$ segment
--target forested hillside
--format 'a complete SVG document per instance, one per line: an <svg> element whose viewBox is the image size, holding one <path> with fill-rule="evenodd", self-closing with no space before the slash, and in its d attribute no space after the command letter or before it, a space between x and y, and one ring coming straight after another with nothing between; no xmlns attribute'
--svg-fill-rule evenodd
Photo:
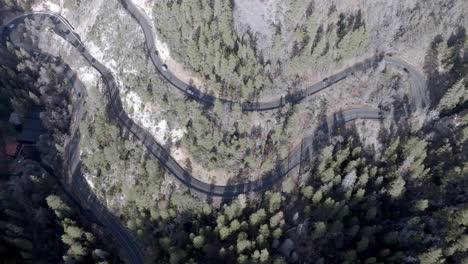
<svg viewBox="0 0 468 264"><path fill-rule="evenodd" d="M94 219L83 218L83 213L73 197L68 194L65 187L58 181L63 180L62 175L53 175L51 170L46 171L39 162L30 159L36 159L34 147L19 145L16 160L4 153L5 147L14 144L17 131L13 125L8 122L8 117L13 111L21 115L27 115L31 108L41 106L44 110L41 114L42 121L49 131L42 136L40 144L46 147L48 153L53 152L51 148L56 147L55 152L60 152L69 129L71 111L69 97L70 84L67 80L63 81L63 67L59 64L43 62L22 50L15 50L9 43L6 47L0 46L0 165L0 258L3 263L122 263L115 248L105 243L108 239L103 240L104 234L100 226L93 223Z"/></svg>
<svg viewBox="0 0 468 264"><path fill-rule="evenodd" d="M3 175L0 184L2 188L0 192L1 201L0 208L0 258L8 263L122 263L115 254L112 247L106 246L99 237L103 235L99 228L90 224L82 219L75 203L71 202L57 183L57 179L53 177L45 171L35 162L27 160L16 164L16 168L21 168L21 171L10 175Z"/></svg>
<svg viewBox="0 0 468 264"><path fill-rule="evenodd" d="M304 68L319 63L339 62L363 51L368 45L368 34L360 10L351 14L339 13L331 9L328 15L329 24L318 24L313 1L308 6L305 0L286 5L287 15L282 24L278 20L271 25L275 30L267 49L260 49L258 35L248 29L244 32L238 31L233 16L234 1L203 1L174 1L156 2L153 8L155 26L174 52L177 59L207 83L208 89L224 96L253 100L264 90L279 88L284 91L285 87L299 83ZM293 33L289 27L294 27ZM266 31L260 34L270 34Z"/></svg>
<svg viewBox="0 0 468 264"><path fill-rule="evenodd" d="M148 245L147 251L152 260L162 263L280 263L466 263L468 259L467 251L468 187L467 141L468 137L467 82L466 36L460 28L448 39L436 38L435 43L427 52L426 65L433 65L429 83L433 97L432 118L422 124L416 119L403 119L388 130L381 130L382 150L378 151L366 148L360 140L354 126L343 127L334 139L327 145L323 146L320 156L309 164L304 181L293 187L288 180L280 188L255 198L242 196L217 208L186 203L184 207L180 202L181 197L173 194L151 206L138 205L140 215L128 223ZM147 224L135 226L135 222ZM301 192L291 191L298 187ZM434 88L434 81L440 84ZM151 236L149 230L154 230Z"/></svg>
<svg viewBox="0 0 468 264"><path fill-rule="evenodd" d="M85 123L84 130L91 146L99 146L86 155L85 164L97 177L97 181L104 187L103 195L119 201L117 205L127 224L145 246L147 262L168 263L430 263L466 263L468 259L467 251L468 185L467 141L468 137L467 84L465 77L467 73L466 40L463 29L458 29L447 39L436 38L436 43L427 51L426 62L434 77L428 82L432 89L433 101L428 118L402 118L388 129L382 127L379 137L382 147L378 150L369 148L361 141L357 127L351 124L336 129L336 133L315 157L303 166L302 182L295 182L288 178L280 185L263 194L248 194L223 203L204 204L190 196L186 189L178 187L165 172L129 140L120 141L117 127L107 124L102 111L89 118L96 123ZM126 178L125 183L108 186L104 184L116 178ZM437 87L433 87L438 78L446 78ZM124 202L118 199L120 192L128 199ZM130 177L123 176L124 169ZM433 95L438 91L440 96Z"/></svg>
<svg viewBox="0 0 468 264"><path fill-rule="evenodd" d="M386 138L384 150L376 160L375 153L364 150L351 130L323 149L317 163L309 164L313 168L308 174L309 179L301 188L301 193L289 192L284 188L275 192L268 192L260 199L248 202L241 198L230 202L218 209L205 207L198 212L186 212L182 215L170 213L175 208L170 205L159 206L153 223L159 231L151 238L159 242L153 247L159 251L155 260L161 263L260 263L288 263L307 259L307 263L466 263L468 259L468 202L467 198L468 182L467 144L468 134L468 113L465 109L418 129L406 123L394 128L391 133L383 134L381 138Z"/></svg>
<svg viewBox="0 0 468 264"><path fill-rule="evenodd" d="M286 263L361 263L468 264L468 39L465 25L457 25L443 34L434 34L427 49L415 44L412 51L421 58L419 67L430 94L430 103L423 106L411 103L418 95L408 66L393 68L383 60L375 60L369 70L354 72L345 79L300 102L265 112L243 112L238 104L223 104L217 99L213 106L207 106L180 92L158 74L150 60L144 42L137 43L139 53L123 53L125 45L107 36L114 33L121 41L135 32L126 29L124 9L116 0L112 16L107 16L105 8L96 14L95 42L82 39L89 54L100 53L128 59L128 65L139 64L131 73L126 68L112 67L103 77L91 67L98 59L86 60L74 65L87 80L86 94L71 93L72 84L64 65L82 55L78 49L59 58L28 53L25 45L34 45L50 25L41 27L32 19L14 29L25 49L15 49L10 39L0 51L0 263L123 263L125 257L117 245L134 245L144 253L144 263L247 263L281 264ZM167 42L175 58L208 87L206 92L245 101L258 101L260 94L272 87L284 92L267 96L281 96L319 76L310 77L304 69L322 70L321 65L342 67L346 60L362 55L378 44L372 42L372 36L382 37L371 23L377 19L360 5L341 13L336 5L318 1L289 1L284 10L283 21L271 24L275 29L268 42L254 29L238 28L235 23L235 1L181 0L177 1L155 1L152 12L157 33ZM138 99L125 110L137 117L141 110L167 128L157 140L187 171L183 179L189 181L201 171L215 173L199 177L210 184L220 179L225 185L259 179L297 146L302 146L301 138L316 136L310 156L300 158L303 162L267 189L227 198L212 196L190 189L170 173L164 156L151 152L145 142L156 129L147 124L144 136L132 134L132 129L117 122L110 103L120 103L107 88L110 73L114 76L124 104L130 96ZM41 110L40 117L46 129L38 142L39 158L27 152L6 155L5 147L13 145L19 129L7 121L11 112L23 116L39 105ZM79 193L78 176L114 218L134 235L136 242L120 234L128 230L112 223L100 223L78 203L88 192ZM330 115L354 106L375 109L389 116L378 120L354 120L345 124L337 122L322 130L316 127ZM416 22L398 29L392 44L412 41L405 38L424 24L429 1L423 1L412 9ZM62 172L73 162L63 162L72 131L79 131L77 147L81 173L72 176ZM0 8L30 9L38 1L4 1ZM72 7L94 6L94 0L51 1ZM83 120L74 119L79 101L86 111ZM379 51L377 57L396 58L399 54ZM101 63L114 66L113 57ZM109 20L120 18L115 29ZM171 130L182 134L175 140ZM64 41L65 49L76 49ZM104 45L97 48L90 43Z"/></svg>

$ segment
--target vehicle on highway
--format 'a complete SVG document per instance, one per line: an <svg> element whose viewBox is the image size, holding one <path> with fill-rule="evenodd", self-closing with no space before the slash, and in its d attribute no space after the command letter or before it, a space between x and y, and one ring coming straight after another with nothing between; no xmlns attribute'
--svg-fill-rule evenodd
<svg viewBox="0 0 468 264"><path fill-rule="evenodd" d="M190 89L187 89L187 93L191 95L194 95L195 93L192 89L188 88Z"/></svg>
<svg viewBox="0 0 468 264"><path fill-rule="evenodd" d="M405 67L403 70L407 73L409 73L409 70Z"/></svg>
<svg viewBox="0 0 468 264"><path fill-rule="evenodd" d="M323 82L328 83L329 79L328 78L324 78L323 81Z"/></svg>
<svg viewBox="0 0 468 264"><path fill-rule="evenodd" d="M161 68L163 71L167 71L168 68L166 64L163 64Z"/></svg>
<svg viewBox="0 0 468 264"><path fill-rule="evenodd" d="M15 24L11 24L9 27L12 29L13 27L14 29Z"/></svg>
<svg viewBox="0 0 468 264"><path fill-rule="evenodd" d="M91 61L92 64L94 64L96 60L94 59L96 58L92 58Z"/></svg>

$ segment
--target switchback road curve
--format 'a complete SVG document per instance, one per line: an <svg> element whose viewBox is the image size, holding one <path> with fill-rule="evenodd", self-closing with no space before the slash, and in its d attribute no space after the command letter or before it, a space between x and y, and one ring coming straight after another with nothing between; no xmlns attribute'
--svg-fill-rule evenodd
<svg viewBox="0 0 468 264"><path fill-rule="evenodd" d="M109 116L135 136L163 166L185 185L191 189L210 196L217 196L230 198L242 193L254 192L264 190L280 180L290 171L308 158L314 146L314 137L311 135L303 139L301 144L292 150L290 154L271 171L265 174L261 179L244 183L222 186L203 182L194 177L188 172L172 157L168 151L155 140L153 136L136 124L123 109L117 83L110 70L92 56L85 47L69 22L62 16L49 12L35 12L21 15L6 23L0 30L1 41L9 40L10 31L27 18L39 17L50 18L54 25L54 31L80 51L82 57L94 68L99 72L106 86L106 94L109 100ZM253 103L247 102L239 104L244 111L263 111L278 108L288 104L293 104L330 86L359 71L375 66L375 58L354 65L342 71L327 78L323 81L275 101ZM202 93L194 87L184 83L177 78L169 71L162 71L162 63L158 56L151 27L148 21L129 1L125 0L126 7L139 22L145 34L146 42L152 62L161 75L176 88L195 100L211 106L217 98ZM344 110L332 117L322 122L319 129L327 133L335 125L357 119L370 119L378 120L395 117L378 109L359 108ZM413 67L404 62L394 58L383 58L388 64L406 71L423 96L427 97L424 77ZM142 263L141 252L137 249L128 249L133 246L128 244L136 243L129 238L124 238L124 248L129 252L133 263ZM116 232L111 225L111 230L119 235L124 232L119 226ZM35 55L40 55L38 50L28 50ZM238 103L222 99L222 103Z"/></svg>
<svg viewBox="0 0 468 264"><path fill-rule="evenodd" d="M162 145L157 142L152 135L138 125L128 115L123 108L117 83L111 71L91 55L80 40L79 35L73 32L73 28L67 20L59 15L48 12L36 12L22 15L15 18L2 28L2 38L7 39L11 30L19 23L23 23L26 18L42 16L51 19L55 25L54 31L78 49L85 60L100 73L107 89L107 95L109 99L109 115L121 126L125 128L143 143L152 155L160 161L164 167L189 188L210 196L233 197L239 194L264 190L283 177L292 169L301 163L303 159L297 156L306 157L311 150L312 146L311 141L305 140L270 172L264 175L261 179L244 183L223 186L203 182L194 177L179 164ZM365 70L376 65L376 59L372 58L356 64L336 74L330 76L323 81L276 101L253 103L241 103L244 111L262 111L281 107L287 104L293 104L330 86L359 71ZM361 108L340 111L340 122L345 122L356 119L381 119L391 117L389 113L377 109ZM194 96L188 89L196 89L179 80L168 71L160 71L163 76L169 80L178 89L184 92L193 99L205 104L212 104L215 98L197 91ZM405 70L421 91L425 91L425 81L423 76L414 68L402 61L391 57L383 59L391 65ZM146 42L150 50L154 50L154 39L149 31L145 30ZM336 120L327 119L320 127L324 128L325 122L330 128ZM160 61L153 59L156 68L160 69L162 65ZM142 29L150 26L142 24ZM38 50L30 52L38 54ZM159 58L152 54L151 58Z"/></svg>
<svg viewBox="0 0 468 264"><path fill-rule="evenodd" d="M356 64L327 78L322 81L300 90L284 96L279 99L265 102L237 102L219 98L202 92L192 85L185 83L174 75L169 69L165 70L163 68L164 64L161 59L155 43L155 37L152 23L142 11L129 0L121 0L124 7L138 23L142 29L145 37L145 43L149 53L150 58L158 73L174 87L182 92L190 98L208 106L213 105L216 99L223 103L233 104L240 104L242 110L247 111L261 111L270 110L282 107L288 104L294 104L299 102L309 96L315 94L328 87L352 75L357 71L362 71L367 69L372 65L376 63L376 58L372 58ZM400 60L387 57L384 59L391 65L403 69L409 73L418 86L424 92L418 96L425 97L424 100L429 100L425 94L425 78L412 66Z"/></svg>

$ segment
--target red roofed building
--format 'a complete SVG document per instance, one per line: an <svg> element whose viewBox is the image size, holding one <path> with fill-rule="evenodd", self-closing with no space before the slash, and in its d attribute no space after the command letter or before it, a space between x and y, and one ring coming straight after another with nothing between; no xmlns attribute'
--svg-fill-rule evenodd
<svg viewBox="0 0 468 264"><path fill-rule="evenodd" d="M16 143L10 143L5 146L4 152L6 155L14 158L19 152L20 148L20 144Z"/></svg>

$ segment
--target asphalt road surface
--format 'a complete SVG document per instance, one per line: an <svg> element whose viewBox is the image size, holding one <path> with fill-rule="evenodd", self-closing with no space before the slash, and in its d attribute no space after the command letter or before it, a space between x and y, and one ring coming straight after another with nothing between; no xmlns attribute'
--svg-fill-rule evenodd
<svg viewBox="0 0 468 264"><path fill-rule="evenodd" d="M326 135L330 134L334 128L349 121L357 119L365 119L378 120L396 117L378 109L362 108L344 110L323 121L318 132L303 139L301 144L292 150L288 156L283 160L271 171L267 173L259 180L237 184L222 186L200 181L185 170L153 136L136 124L123 109L117 83L110 70L92 56L85 47L69 22L62 16L49 12L35 12L18 16L0 28L1 44L10 39L10 31L27 18L35 18L42 17L51 19L54 25L54 31L80 51L82 57L94 68L99 72L106 86L106 93L109 99L109 116L135 136L164 167L189 188L209 196L234 197L238 194L265 190L283 178L290 171L309 158L317 142L315 135L319 132ZM240 104L243 111L262 111L282 107L287 104L297 103L306 97L315 94L355 73L375 66L380 59L384 59L387 64L404 70L418 88L423 101L427 102L427 96L425 79L414 67L396 58L386 57L384 58L372 58L356 64L313 85L302 90L273 101L263 102L236 102L220 99L223 103ZM82 190L81 195L89 197L93 197L89 206L98 220L111 231L124 249L132 263L143 263L142 253L130 232L123 227L118 220L101 205L90 189L79 170L79 165L74 165L75 170L69 171L74 175L73 180ZM142 27L152 62L162 77L187 96L205 105L212 105L217 98L203 93L192 86L181 81L168 70L162 70L163 63L159 57L154 41L153 31L147 18L128 0L123 0L125 6ZM33 55L51 59L55 61L60 59L41 53L37 50L29 50ZM76 158L66 157L66 160L76 160Z"/></svg>

